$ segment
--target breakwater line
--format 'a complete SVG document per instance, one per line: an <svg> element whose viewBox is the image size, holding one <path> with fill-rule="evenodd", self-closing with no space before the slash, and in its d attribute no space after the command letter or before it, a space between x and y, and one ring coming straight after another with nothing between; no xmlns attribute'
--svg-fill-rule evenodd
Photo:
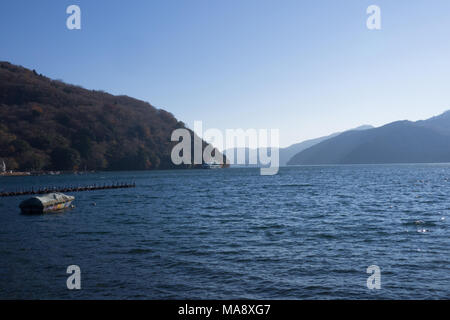
<svg viewBox="0 0 450 320"><path fill-rule="evenodd" d="M96 184L84 186L63 186L40 187L36 189L34 187L30 190L10 191L11 192L4 191L0 191L0 197L7 197L27 195L39 195L56 192L62 192L60 193L71 192L78 192L99 190L116 189L133 188L137 185L134 183L121 183L117 183L100 185Z"/></svg>

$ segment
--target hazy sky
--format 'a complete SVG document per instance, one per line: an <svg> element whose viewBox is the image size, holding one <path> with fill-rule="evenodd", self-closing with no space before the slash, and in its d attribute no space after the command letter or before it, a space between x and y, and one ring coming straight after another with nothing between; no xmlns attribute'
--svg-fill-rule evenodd
<svg viewBox="0 0 450 320"><path fill-rule="evenodd" d="M158 0L126 1L2 0L0 4L0 59L34 69L50 77L81 85L86 88L103 90L116 94L124 94L145 100L172 113L192 128L194 120L202 120L205 128L279 128L281 146L366 124L380 125L399 119L417 120L430 117L450 108L450 0L385 0L329 0L302 1L298 0ZM382 31L371 31L366 28L366 9L371 3L381 7ZM72 4L80 5L82 13L82 30L66 29L66 8Z"/></svg>

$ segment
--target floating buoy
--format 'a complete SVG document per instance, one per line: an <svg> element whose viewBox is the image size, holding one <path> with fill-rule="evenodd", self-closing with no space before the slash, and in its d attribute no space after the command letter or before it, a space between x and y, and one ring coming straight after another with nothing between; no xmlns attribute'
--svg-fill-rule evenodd
<svg viewBox="0 0 450 320"><path fill-rule="evenodd" d="M61 193L52 193L46 195L37 197L33 197L23 201L19 206L23 214L39 214L56 211L59 211L70 207L75 198Z"/></svg>

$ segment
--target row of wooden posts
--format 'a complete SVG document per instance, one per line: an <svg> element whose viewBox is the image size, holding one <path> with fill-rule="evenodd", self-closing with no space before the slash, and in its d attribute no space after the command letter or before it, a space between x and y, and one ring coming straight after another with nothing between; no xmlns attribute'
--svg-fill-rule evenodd
<svg viewBox="0 0 450 320"><path fill-rule="evenodd" d="M30 190L26 190L6 192L0 191L0 197L6 197L28 195L39 195L57 192L65 193L66 192L75 192L88 191L99 190L112 189L133 188L137 185L134 183L129 183L118 182L111 184L107 185L107 184L100 185L96 184L85 186L65 186L63 187L59 186L45 187L41 187L35 190L34 187Z"/></svg>

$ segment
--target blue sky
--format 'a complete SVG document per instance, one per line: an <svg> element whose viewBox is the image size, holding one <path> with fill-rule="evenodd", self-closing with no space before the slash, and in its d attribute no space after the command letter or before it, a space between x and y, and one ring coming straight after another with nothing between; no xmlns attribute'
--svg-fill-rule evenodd
<svg viewBox="0 0 450 320"><path fill-rule="evenodd" d="M383 1L373 0L312 1L288 0L142 0L124 1L116 0L50 1L9 0L0 3L0 59L25 66L53 78L80 85L86 88L104 90L114 94L124 94L145 100L172 113L192 128L194 120L202 120L204 128L279 128L281 146L366 124L379 125L402 119L416 120L430 117L450 108L450 0ZM371 3L381 7L382 30L372 32L366 28L366 9ZM82 13L82 30L66 29L66 8L72 4L80 5Z"/></svg>

